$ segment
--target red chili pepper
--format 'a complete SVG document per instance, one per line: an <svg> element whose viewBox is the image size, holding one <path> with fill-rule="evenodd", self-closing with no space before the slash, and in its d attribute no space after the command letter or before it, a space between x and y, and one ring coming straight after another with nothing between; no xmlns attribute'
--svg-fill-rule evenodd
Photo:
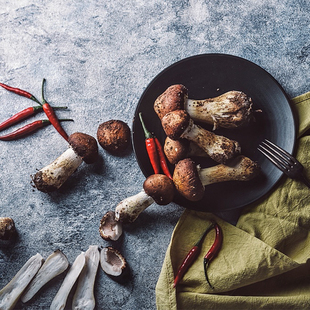
<svg viewBox="0 0 310 310"><path fill-rule="evenodd" d="M161 173L160 172L159 157L158 155L157 148L155 140L153 136L147 129L142 118L142 114L140 111L139 115L140 119L144 132L145 136L145 140L146 148L149 158L155 174Z"/></svg>
<svg viewBox="0 0 310 310"><path fill-rule="evenodd" d="M68 136L67 134L62 127L53 109L47 101L45 100L44 95L44 84L46 80L44 79L43 78L42 87L42 96L43 104L42 106L45 113L51 123L61 136L67 141L68 141Z"/></svg>
<svg viewBox="0 0 310 310"><path fill-rule="evenodd" d="M206 279L211 288L214 289L209 280L207 273L207 269L210 262L213 258L215 258L221 248L223 240L223 236L222 231L220 227L217 223L214 222L215 233L216 233L214 242L210 249L204 257L204 270Z"/></svg>
<svg viewBox="0 0 310 310"><path fill-rule="evenodd" d="M166 159L162 146L159 141L156 137L154 137L156 145L157 151L159 158L160 165L165 175L172 180L174 180L173 179L170 173Z"/></svg>
<svg viewBox="0 0 310 310"><path fill-rule="evenodd" d="M51 124L52 123L48 120L37 120L18 129L6 135L0 136L0 140L5 141L9 141L16 140L25 136L36 131L37 130L41 128ZM72 119L62 119L58 121L72 121Z"/></svg>
<svg viewBox="0 0 310 310"><path fill-rule="evenodd" d="M22 90L18 88L12 87L2 83L0 83L0 86L6 89L7 90L19 95L30 99L36 102L41 105L41 103L30 93L24 90Z"/></svg>
<svg viewBox="0 0 310 310"><path fill-rule="evenodd" d="M187 254L179 268L174 280L174 287L176 287L179 282L183 277L186 272L198 256L199 255L204 238L209 231L214 227L214 226L213 222L206 230L198 241Z"/></svg>

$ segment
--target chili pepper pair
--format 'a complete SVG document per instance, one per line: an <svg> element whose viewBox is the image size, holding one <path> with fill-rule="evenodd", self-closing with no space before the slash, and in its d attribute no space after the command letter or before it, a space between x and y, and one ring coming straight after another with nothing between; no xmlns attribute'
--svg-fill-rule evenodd
<svg viewBox="0 0 310 310"><path fill-rule="evenodd" d="M166 176L172 180L172 176L171 176L165 156L163 149L157 137L151 134L151 133L146 127L142 118L142 114L140 111L139 116L142 125L145 136L145 140L146 148L151 164L155 174L159 174L161 169Z"/></svg>
<svg viewBox="0 0 310 310"><path fill-rule="evenodd" d="M200 252L203 241L208 232L214 228L216 236L213 244L210 249L204 257L204 271L206 280L212 289L214 289L209 280L207 273L207 269L210 262L218 253L221 247L223 239L222 231L220 227L216 222L212 221L211 225L209 226L198 241L187 254L179 268L174 280L174 287L176 287L184 275L195 260L198 256Z"/></svg>
<svg viewBox="0 0 310 310"><path fill-rule="evenodd" d="M4 136L0 136L0 140L8 141L17 139L29 134L47 125L52 124L54 127L65 140L68 140L68 136L62 127L59 121L72 121L72 119L58 119L53 109L66 109L66 107L58 107L52 108L47 102L44 97L44 85L46 80L43 78L42 87L42 96L43 104L41 104L37 98L30 93L26 91L0 83L0 86L4 88L9 91L37 102L39 106L30 107L23 110L17 113L5 121L0 124L0 131L20 122L23 120L32 116L43 110L48 118L48 120L41 120L35 121L20 128Z"/></svg>

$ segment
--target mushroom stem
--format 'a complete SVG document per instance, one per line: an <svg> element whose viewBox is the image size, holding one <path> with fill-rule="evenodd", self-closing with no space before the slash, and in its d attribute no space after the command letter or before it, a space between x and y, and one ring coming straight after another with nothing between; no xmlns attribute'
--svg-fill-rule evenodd
<svg viewBox="0 0 310 310"><path fill-rule="evenodd" d="M56 250L48 257L44 263L23 294L21 300L24 304L31 299L32 299L35 294L48 282L55 277L63 272L68 268L69 264L67 258L60 250Z"/></svg>
<svg viewBox="0 0 310 310"><path fill-rule="evenodd" d="M54 191L61 187L64 183L77 169L81 165L82 161L83 161L81 157L77 155L70 146L66 151L50 164L38 171L35 175L31 176L33 182L35 187L39 190L43 192L49 192Z"/></svg>
<svg viewBox="0 0 310 310"><path fill-rule="evenodd" d="M142 212L153 203L154 203L154 199L150 196L146 194L145 190L141 190L138 194L128 197L120 202L116 207L115 212L115 218L117 221L126 222L134 222L140 214Z"/></svg>
<svg viewBox="0 0 310 310"><path fill-rule="evenodd" d="M99 249L97 245L91 245L85 253L85 267L80 274L78 282L76 291L74 295L72 305L72 309L77 310L91 310L95 308L94 286L97 272L99 264L100 256Z"/></svg>
<svg viewBox="0 0 310 310"><path fill-rule="evenodd" d="M58 310L64 309L67 301L68 296L73 286L80 274L85 265L85 253L83 252L79 255L78 255L68 272L62 284L54 298L51 304L50 309L51 310Z"/></svg>
<svg viewBox="0 0 310 310"><path fill-rule="evenodd" d="M42 256L38 253L31 257L18 272L14 277L0 292L0 309L4 309L8 310L13 309L16 303L23 292L40 268L43 262Z"/></svg>

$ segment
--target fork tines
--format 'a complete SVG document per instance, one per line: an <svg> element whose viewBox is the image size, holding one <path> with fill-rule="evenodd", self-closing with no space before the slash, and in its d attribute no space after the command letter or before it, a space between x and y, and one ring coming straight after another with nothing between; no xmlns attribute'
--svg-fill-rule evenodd
<svg viewBox="0 0 310 310"><path fill-rule="evenodd" d="M286 151L270 141L266 139L258 146L258 150L264 155L275 165L283 172L288 170L296 164L296 162L297 162L293 156Z"/></svg>

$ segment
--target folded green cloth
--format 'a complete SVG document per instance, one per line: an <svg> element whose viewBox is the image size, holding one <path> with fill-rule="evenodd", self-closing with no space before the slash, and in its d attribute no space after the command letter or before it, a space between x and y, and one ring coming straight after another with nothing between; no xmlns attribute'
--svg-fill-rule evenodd
<svg viewBox="0 0 310 310"><path fill-rule="evenodd" d="M158 310L179 309L189 310L202 309L247 309L310 309L310 242L310 189L302 183L283 177L272 192L262 199L250 205L243 210L236 226L231 225L212 214L185 210L175 228L168 247L161 272L156 287L156 302ZM203 264L203 257L208 251L214 240L214 231L210 232L205 238L200 255L189 269L176 289L173 288L174 276L187 253L196 242L209 224L211 219L217 220L223 231L223 244L218 256L211 261L208 270L209 279L215 289L210 288L205 279ZM292 99L293 105L296 109L299 119L299 124L297 146L297 158L304 166L310 179L310 137L306 134L310 126L310 92Z"/></svg>

